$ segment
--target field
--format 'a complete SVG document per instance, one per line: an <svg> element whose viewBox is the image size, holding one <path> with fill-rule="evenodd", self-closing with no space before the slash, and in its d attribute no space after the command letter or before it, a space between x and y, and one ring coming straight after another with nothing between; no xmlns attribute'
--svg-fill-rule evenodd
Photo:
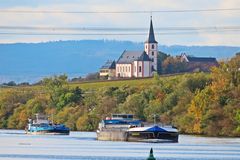
<svg viewBox="0 0 240 160"><path fill-rule="evenodd" d="M131 86L135 86L139 88L146 88L147 86L151 86L155 82L154 78L143 78L139 79L129 79L115 80L89 81L77 82L73 82L69 83L69 86L74 88L78 86L80 88L86 91L87 90L96 90L103 87L112 87ZM2 89L2 91L13 90L17 90L22 92L22 91L26 92L30 91L35 92L44 92L43 86L39 85L35 85L31 86L20 86L8 87L4 87L0 88L0 94ZM172 75L161 75L159 79L168 80L181 77L185 74L176 74ZM188 74L190 73L187 73L184 75Z"/></svg>
<svg viewBox="0 0 240 160"><path fill-rule="evenodd" d="M87 82L71 83L70 84L71 87L75 87L77 86L84 90L89 90L98 89L104 87L114 87L127 86L125 85L132 86L146 86L150 85L154 83L154 79L152 78L144 78L146 79L141 79L125 80L120 80L104 81Z"/></svg>

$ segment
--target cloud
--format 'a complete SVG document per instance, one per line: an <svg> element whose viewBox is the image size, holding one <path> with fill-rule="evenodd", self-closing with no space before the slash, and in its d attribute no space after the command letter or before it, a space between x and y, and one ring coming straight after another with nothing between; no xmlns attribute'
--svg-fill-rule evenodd
<svg viewBox="0 0 240 160"><path fill-rule="evenodd" d="M19 10L50 10L73 11L127 11L129 10L134 11L143 10L147 11L152 10L172 10L195 9L229 8L236 8L236 6L240 6L240 0L203 0L199 1L185 0L150 0L123 0L119 1L103 0L93 0L89 1L77 0L54 0L50 1L44 0L40 1L32 0L23 0L21 4L16 0L10 0L1 3L1 8ZM39 26L62 27L149 27L149 24L150 14L69 14L60 13L50 14L46 14L0 13L1 20L0 23L1 26ZM179 27L194 26L198 27L211 26L240 26L240 20L239 22L240 12L200 12L184 13L153 13L154 27ZM240 43L235 35L218 33L219 34L200 33L202 34L180 35L157 35L157 40L163 44L182 44L186 45L193 44L200 45L202 44L225 45L227 40L227 45L240 45ZM55 40L65 40L69 39L73 40L78 39L111 39L126 40L141 41L145 40L146 36L66 36L0 36L0 43L9 42L7 43L26 41L33 42Z"/></svg>

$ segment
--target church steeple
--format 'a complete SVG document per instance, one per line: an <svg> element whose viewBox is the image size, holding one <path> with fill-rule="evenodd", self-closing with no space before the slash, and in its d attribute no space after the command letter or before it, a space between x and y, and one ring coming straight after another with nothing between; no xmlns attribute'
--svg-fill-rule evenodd
<svg viewBox="0 0 240 160"><path fill-rule="evenodd" d="M157 71L157 63L158 47L158 43L155 39L154 31L152 21L152 17L151 15L150 26L148 38L145 42L144 47L146 49L144 49L146 53L152 61L151 64L151 66L152 76L154 71Z"/></svg>
<svg viewBox="0 0 240 160"><path fill-rule="evenodd" d="M145 43L158 43L155 39L154 31L152 21L152 15L151 17L150 26L148 39L147 39Z"/></svg>

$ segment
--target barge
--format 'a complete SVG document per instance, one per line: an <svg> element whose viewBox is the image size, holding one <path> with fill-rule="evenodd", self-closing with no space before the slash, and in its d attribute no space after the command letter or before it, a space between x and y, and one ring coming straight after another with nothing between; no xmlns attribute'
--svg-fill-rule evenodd
<svg viewBox="0 0 240 160"><path fill-rule="evenodd" d="M100 140L121 141L142 142L156 142L154 143L163 142L178 142L178 138L179 134L177 128L170 126L158 125L144 126L143 122L141 120L137 120L133 119L133 115L129 114L113 114L111 118L107 118L99 123L99 126L97 132L97 139Z"/></svg>
<svg viewBox="0 0 240 160"><path fill-rule="evenodd" d="M25 130L26 132L26 134L32 134L37 135L41 134L54 135L69 135L70 131L70 129L64 125L62 124L55 124L51 121L49 121L47 117L43 115L36 114L36 118L35 120L29 119L29 122Z"/></svg>

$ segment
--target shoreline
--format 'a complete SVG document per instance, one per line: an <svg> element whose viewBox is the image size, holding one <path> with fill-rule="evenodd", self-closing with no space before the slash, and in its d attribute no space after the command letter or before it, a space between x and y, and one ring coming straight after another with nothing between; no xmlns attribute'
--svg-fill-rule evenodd
<svg viewBox="0 0 240 160"><path fill-rule="evenodd" d="M196 137L209 138L240 138L240 136L212 136L197 134L180 133L179 135L190 136ZM6 130L13 131L23 131L25 135L25 130L23 129L14 129L0 128L0 134L2 130L3 131ZM70 135L71 133L72 132L83 132L96 133L96 131L70 131Z"/></svg>

